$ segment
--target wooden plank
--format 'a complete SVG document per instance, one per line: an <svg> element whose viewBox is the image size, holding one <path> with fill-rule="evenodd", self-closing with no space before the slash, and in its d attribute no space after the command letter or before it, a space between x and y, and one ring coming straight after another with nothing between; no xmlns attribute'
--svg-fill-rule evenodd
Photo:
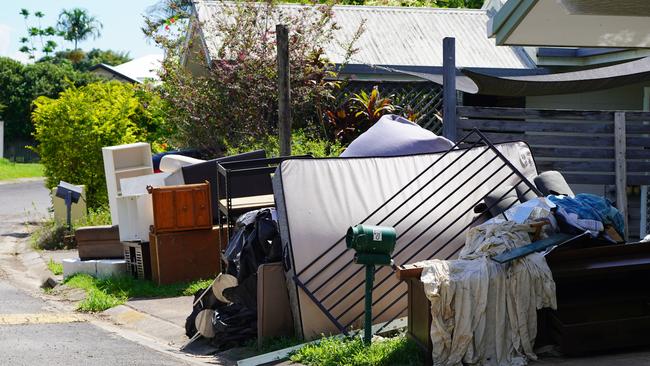
<svg viewBox="0 0 650 366"><path fill-rule="evenodd" d="M280 156L291 156L291 108L290 85L289 45L288 36L288 29L285 25L277 24L276 27L277 53L278 79L278 104L279 126Z"/></svg>
<svg viewBox="0 0 650 366"><path fill-rule="evenodd" d="M613 133L613 123L606 123L590 121L523 121L501 120L469 119L458 119L457 124L458 128L467 128L465 129L477 128L484 132L490 130L522 132L565 132L598 133Z"/></svg>
<svg viewBox="0 0 650 366"><path fill-rule="evenodd" d="M411 278L420 278L423 268L418 266L414 264L404 264L406 265L397 266L395 273L398 280L402 281Z"/></svg>
<svg viewBox="0 0 650 366"><path fill-rule="evenodd" d="M628 223L627 214L628 210L627 205L627 196L626 192L627 186L626 159L626 133L625 129L626 125L625 120L626 117L624 112L616 112L614 116L615 124L615 159L616 163L615 167L616 183L616 194L617 208L622 214L624 218L626 231L625 236L626 240L628 237Z"/></svg>
<svg viewBox="0 0 650 366"><path fill-rule="evenodd" d="M456 143L457 139L457 129L455 125L457 112L456 85L455 41L455 38L451 37L445 37L443 40L443 136Z"/></svg>
<svg viewBox="0 0 650 366"><path fill-rule="evenodd" d="M650 136L646 137L642 137L637 135L628 135L626 139L626 145L632 147L645 147L650 148Z"/></svg>
<svg viewBox="0 0 650 366"><path fill-rule="evenodd" d="M593 172L610 172L614 170L614 161L567 161L547 160L543 160L536 158L536 166L541 170L547 171L547 170L570 171Z"/></svg>
<svg viewBox="0 0 650 366"><path fill-rule="evenodd" d="M626 112L626 121L649 121L650 123L650 112Z"/></svg>
<svg viewBox="0 0 650 366"><path fill-rule="evenodd" d="M483 134L493 143L517 141L527 141L534 149L536 145L556 146L563 147L571 146L602 147L614 146L614 136L577 136L543 135L498 133L488 132ZM476 140L471 137L468 142L472 142Z"/></svg>
<svg viewBox="0 0 650 366"><path fill-rule="evenodd" d="M650 149L636 148L632 148L628 146L626 151L626 155L627 159L650 159Z"/></svg>
<svg viewBox="0 0 650 366"><path fill-rule="evenodd" d="M627 176L627 183L630 185L650 185L650 176L648 175L642 174L644 175L638 174L632 174L628 173Z"/></svg>
<svg viewBox="0 0 650 366"><path fill-rule="evenodd" d="M601 159L614 158L614 150L611 148L600 148L596 149L588 148L558 147L540 147L536 146L532 148L533 156L537 159L544 157L571 158L586 158Z"/></svg>
<svg viewBox="0 0 650 366"><path fill-rule="evenodd" d="M628 175L632 172L638 172L643 173L650 172L650 162L644 161L627 161L627 162L626 166Z"/></svg>
<svg viewBox="0 0 650 366"><path fill-rule="evenodd" d="M640 122L633 122L627 121L626 126L626 132L628 136L632 134L650 134L650 120L648 123Z"/></svg>
<svg viewBox="0 0 650 366"><path fill-rule="evenodd" d="M508 118L513 119L517 118L522 119L564 119L581 120L604 121L613 121L613 112L609 111L569 110L528 109L526 108L502 108L486 107L464 106L459 106L457 109L458 116L466 117L491 118L505 119Z"/></svg>

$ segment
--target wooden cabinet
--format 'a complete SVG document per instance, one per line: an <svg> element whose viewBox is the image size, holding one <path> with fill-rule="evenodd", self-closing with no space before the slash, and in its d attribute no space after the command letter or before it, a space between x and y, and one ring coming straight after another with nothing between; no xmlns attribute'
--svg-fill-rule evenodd
<svg viewBox="0 0 650 366"><path fill-rule="evenodd" d="M212 209L210 199L210 184L206 183L155 188L151 186L147 188L152 197L153 205L153 233L171 232L212 228Z"/></svg>
<svg viewBox="0 0 650 366"><path fill-rule="evenodd" d="M218 226L210 229L162 233L150 233L152 280L159 285L191 281L201 279L212 279L221 271L220 258L220 253L223 246L219 244L220 237L225 238L220 232Z"/></svg>

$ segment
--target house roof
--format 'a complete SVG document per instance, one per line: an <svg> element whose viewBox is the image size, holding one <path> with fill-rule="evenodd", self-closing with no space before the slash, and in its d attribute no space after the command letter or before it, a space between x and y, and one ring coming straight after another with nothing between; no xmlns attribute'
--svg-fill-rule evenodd
<svg viewBox="0 0 650 366"><path fill-rule="evenodd" d="M113 66L101 63L91 67L90 71L101 69L112 74L116 77L125 81L135 83L144 83L146 80L159 81L160 79L157 73L161 66L163 55L154 54L141 57L116 66Z"/></svg>
<svg viewBox="0 0 650 366"><path fill-rule="evenodd" d="M650 2L646 0L525 0L509 0L494 17L488 28L488 33L496 38L496 44L503 45L546 46L565 47L605 47L650 48L650 28L648 21L650 14Z"/></svg>
<svg viewBox="0 0 650 366"><path fill-rule="evenodd" d="M361 23L365 20L365 31L354 46L360 51L350 60L350 64L405 66L442 66L442 38L449 37L456 37L456 63L458 67L475 67L525 69L535 68L535 65L521 47L496 46L495 41L486 37L487 24L489 19L486 10L444 9L434 8L361 6L333 6L334 19L341 28L335 32L337 43L351 39ZM207 57L213 58L218 48L218 35L210 32L210 21L218 16L223 3L219 1L197 0L195 4L195 10L199 20L203 25L200 30L202 42L207 49ZM326 55L335 63L344 62L343 51L338 45L330 45L325 48ZM298 12L304 5L279 5L283 12ZM269 22L270 26L274 26L275 22Z"/></svg>
<svg viewBox="0 0 650 366"><path fill-rule="evenodd" d="M113 67L116 71L128 76L141 82L148 80L158 81L159 77L157 73L161 67L163 56L162 54L152 54L137 58L125 63Z"/></svg>
<svg viewBox="0 0 650 366"><path fill-rule="evenodd" d="M97 72L100 70L107 72L112 75L112 77L120 81L132 83L139 83L141 82L115 69L115 67L104 63L100 63L93 66L88 70L91 72Z"/></svg>

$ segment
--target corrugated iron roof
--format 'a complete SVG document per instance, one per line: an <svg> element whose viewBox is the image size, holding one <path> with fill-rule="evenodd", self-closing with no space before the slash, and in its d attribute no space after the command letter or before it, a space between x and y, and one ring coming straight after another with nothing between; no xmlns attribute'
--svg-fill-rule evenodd
<svg viewBox="0 0 650 366"><path fill-rule="evenodd" d="M442 66L442 38L447 37L456 37L456 63L458 67L508 68L535 68L535 65L521 47L496 46L495 40L487 37L486 31L489 18L485 10L448 9L432 8L406 7L354 6L334 6L334 19L340 27L336 32L337 41L344 42L352 38L362 21L365 20L365 31L354 46L360 50L352 57L351 64L410 66ZM207 25L218 13L223 3L219 1L197 0L195 6L199 21ZM203 26L203 36L211 57L217 50L218 34L210 34L209 27ZM336 63L342 63L344 51L338 46L331 45L324 48L329 59ZM289 5L280 5L283 12L299 11L302 5Z"/></svg>

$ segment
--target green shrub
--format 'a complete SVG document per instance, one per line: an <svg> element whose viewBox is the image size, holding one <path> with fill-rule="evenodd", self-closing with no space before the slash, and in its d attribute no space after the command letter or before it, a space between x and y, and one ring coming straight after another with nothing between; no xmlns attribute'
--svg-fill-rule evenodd
<svg viewBox="0 0 650 366"><path fill-rule="evenodd" d="M87 188L87 203L90 208L95 208L107 203L107 196L101 148L107 146L154 140L160 136L163 129L164 108L160 99L134 85L114 81L106 83L93 83L80 88L72 87L61 93L57 99L39 96L34 103L35 109L32 116L35 127L34 136L38 144L34 149L41 157L41 161L45 168L46 184L50 188L56 186L61 179L73 184L84 184Z"/></svg>
<svg viewBox="0 0 650 366"><path fill-rule="evenodd" d="M79 219L73 223L73 228L76 229L80 227L93 226L111 225L111 220L110 211L107 206L103 205L103 206L88 209L87 215Z"/></svg>
<svg viewBox="0 0 650 366"><path fill-rule="evenodd" d="M308 154L317 157L335 157L340 155L344 151L344 146L337 142L332 142L322 139L309 137L303 130L297 130L292 132L292 155L304 155ZM279 137L275 135L267 135L266 137L255 139L251 138L237 147L227 146L227 154L231 155L259 149L265 149L268 156L279 156Z"/></svg>

